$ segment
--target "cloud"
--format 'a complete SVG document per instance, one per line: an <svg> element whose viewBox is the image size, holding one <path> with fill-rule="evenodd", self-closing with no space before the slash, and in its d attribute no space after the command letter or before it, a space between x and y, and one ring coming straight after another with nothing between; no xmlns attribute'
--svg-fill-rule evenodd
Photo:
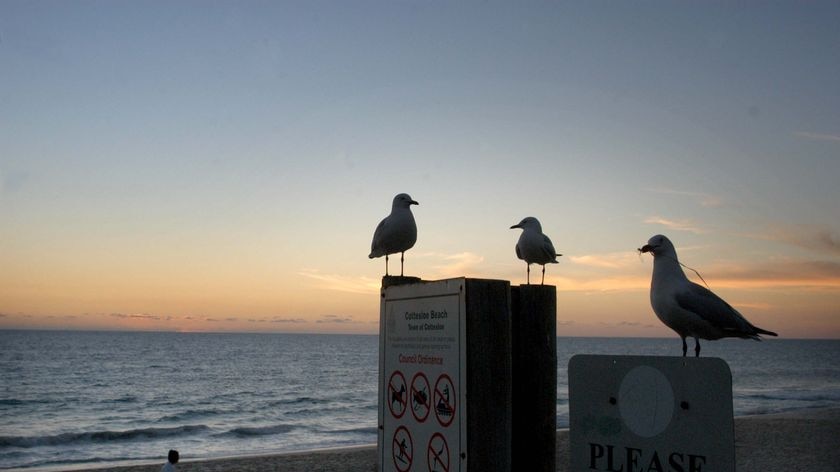
<svg viewBox="0 0 840 472"><path fill-rule="evenodd" d="M142 319L155 320L159 320L162 318L157 315L148 314L144 313L138 314L111 313L109 316L117 318L126 319Z"/></svg>
<svg viewBox="0 0 840 472"><path fill-rule="evenodd" d="M716 208L723 205L723 200L721 197L702 192L697 192L678 190L666 188L651 188L646 190L654 193L670 195L685 196L695 199L699 205L703 207Z"/></svg>
<svg viewBox="0 0 840 472"><path fill-rule="evenodd" d="M756 239L781 242L806 249L821 253L825 253L833 255L840 255L840 234L829 227L812 225L800 225L796 226L788 225L774 225L774 226L760 233L752 233L742 234L743 236Z"/></svg>
<svg viewBox="0 0 840 472"><path fill-rule="evenodd" d="M840 135L830 134L826 134L807 132L795 132L794 135L803 138L812 140L840 142Z"/></svg>
<svg viewBox="0 0 840 472"><path fill-rule="evenodd" d="M289 318L279 317L275 317L270 320L268 320L272 323L303 323L307 321L301 318ZM262 321L264 320L259 320Z"/></svg>
<svg viewBox="0 0 840 472"><path fill-rule="evenodd" d="M379 293L381 286L381 280L362 276L346 276L335 274L322 274L315 270L304 270L297 273L298 275L312 279L321 283L318 288L358 294L368 294Z"/></svg>
<svg viewBox="0 0 840 472"><path fill-rule="evenodd" d="M707 231L699 227L694 221L689 219L679 220L672 220L658 216L652 216L645 219L643 223L662 225L671 230L691 232L697 234L702 234L707 232Z"/></svg>
<svg viewBox="0 0 840 472"><path fill-rule="evenodd" d="M840 263L827 261L803 261L791 260L741 267L736 266L720 268L709 270L704 276L713 289L722 287L735 288L765 288L794 287L828 289L840 289Z"/></svg>
<svg viewBox="0 0 840 472"><path fill-rule="evenodd" d="M351 317L347 316L329 315L325 315L320 319L315 322L318 323L336 323L340 324L349 323L353 323L356 321Z"/></svg>
<svg viewBox="0 0 840 472"><path fill-rule="evenodd" d="M648 329L656 327L652 324L646 323L626 321L622 321L617 323L616 322L616 326L623 327L629 327L646 328Z"/></svg>
<svg viewBox="0 0 840 472"><path fill-rule="evenodd" d="M552 277L551 282L556 286L558 291L573 292L595 292L636 291L648 290L650 285L650 275L643 276L592 277L588 278L579 276L573 277Z"/></svg>
<svg viewBox="0 0 840 472"><path fill-rule="evenodd" d="M466 275L472 272L476 272L476 267L484 261L484 257L471 252L462 252L454 254L426 253L421 256L426 256L437 257L443 260L443 264L433 266L438 272L440 278L448 278L462 276Z"/></svg>
<svg viewBox="0 0 840 472"><path fill-rule="evenodd" d="M4 313L0 313L0 318L6 317L10 316Z"/></svg>
<svg viewBox="0 0 840 472"><path fill-rule="evenodd" d="M630 249L626 251L601 254L593 254L578 256L568 256L568 260L575 264L589 267L593 267L605 269L619 269L627 267L633 264L638 264L639 258L637 252Z"/></svg>

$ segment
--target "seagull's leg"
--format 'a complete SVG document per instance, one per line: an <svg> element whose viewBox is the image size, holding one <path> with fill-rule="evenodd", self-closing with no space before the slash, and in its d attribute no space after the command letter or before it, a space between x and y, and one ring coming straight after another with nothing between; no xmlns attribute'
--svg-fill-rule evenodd
<svg viewBox="0 0 840 472"><path fill-rule="evenodd" d="M542 276L541 285L544 285L545 266L546 265L543 265L542 268Z"/></svg>
<svg viewBox="0 0 840 472"><path fill-rule="evenodd" d="M401 252L401 278L403 275L404 257L404 252L405 251Z"/></svg>
<svg viewBox="0 0 840 472"><path fill-rule="evenodd" d="M695 337L695 357L699 357L701 348L699 342L699 338L697 337Z"/></svg>
<svg viewBox="0 0 840 472"><path fill-rule="evenodd" d="M389 258L387 253L386 256L386 274L384 275L388 276L388 262Z"/></svg>
<svg viewBox="0 0 840 472"><path fill-rule="evenodd" d="M686 338L685 336L681 336L682 340L682 347L683 357L686 357L687 351L687 347Z"/></svg>
<svg viewBox="0 0 840 472"><path fill-rule="evenodd" d="M530 285L530 264L528 264L526 265L527 269L526 284Z"/></svg>

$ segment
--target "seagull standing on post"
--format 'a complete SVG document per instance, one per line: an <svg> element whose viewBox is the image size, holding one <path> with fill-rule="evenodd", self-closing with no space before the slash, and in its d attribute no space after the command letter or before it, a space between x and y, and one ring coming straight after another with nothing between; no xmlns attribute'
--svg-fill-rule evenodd
<svg viewBox="0 0 840 472"><path fill-rule="evenodd" d="M706 288L691 281L685 276L673 245L669 239L662 235L655 235L639 251L643 253L651 253L654 258L650 295L651 305L658 318L682 338L682 351L685 358L687 351L686 337L695 338L695 356L699 358L700 348L699 339L714 340L729 337L760 340L760 335L778 336L776 333L759 328L751 324L736 310L722 299Z"/></svg>
<svg viewBox="0 0 840 472"><path fill-rule="evenodd" d="M523 230L517 243L515 248L517 257L527 263L527 284L530 284L530 265L534 263L542 265L542 278L541 285L544 284L545 264L550 263L559 263L555 258L562 255L557 254L549 237L543 234L540 222L535 217L526 217L517 224L510 227L510 229L520 228Z"/></svg>
<svg viewBox="0 0 840 472"><path fill-rule="evenodd" d="M379 223L374 233L369 258L385 256L386 260L386 276L388 276L388 256L397 252L401 253L401 277L403 274L404 252L413 247L417 238L417 227L409 205L420 205L407 194L402 193L395 196L393 200L391 213Z"/></svg>

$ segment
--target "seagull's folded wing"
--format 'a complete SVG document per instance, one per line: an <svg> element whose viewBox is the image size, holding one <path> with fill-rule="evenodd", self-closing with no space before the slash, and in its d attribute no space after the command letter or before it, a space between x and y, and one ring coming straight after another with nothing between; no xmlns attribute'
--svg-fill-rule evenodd
<svg viewBox="0 0 840 472"><path fill-rule="evenodd" d="M373 237L371 245L371 254L368 256L371 258L376 257L380 257L385 255L384 249L382 247L382 243L388 222L388 218L387 217L381 221L376 228Z"/></svg>
<svg viewBox="0 0 840 472"><path fill-rule="evenodd" d="M543 250L546 256L550 262L555 263L557 262L556 259L557 254L552 242L548 236L543 234Z"/></svg>
<svg viewBox="0 0 840 472"><path fill-rule="evenodd" d="M751 336L755 334L754 328L741 314L725 301L703 286L690 282L688 290L677 293L676 300L680 307L695 314L717 328L731 333L736 336Z"/></svg>

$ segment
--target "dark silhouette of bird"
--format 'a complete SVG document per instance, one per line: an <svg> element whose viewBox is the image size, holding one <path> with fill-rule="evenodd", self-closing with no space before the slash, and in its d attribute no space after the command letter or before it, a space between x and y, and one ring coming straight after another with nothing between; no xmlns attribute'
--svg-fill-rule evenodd
<svg viewBox="0 0 840 472"><path fill-rule="evenodd" d="M515 249L518 258L525 261L527 265L527 284L530 284L530 265L535 263L542 265L542 279L541 284L544 284L545 268L545 264L559 262L555 259L562 254L557 254L549 237L543 234L540 222L535 217L526 217L517 224L510 227L511 229L520 228L523 230L517 243Z"/></svg>
<svg viewBox="0 0 840 472"><path fill-rule="evenodd" d="M388 273L388 259L389 254L401 253L401 276L403 275L405 251L413 247L417 239L417 229L414 217L409 206L420 204L407 194L402 193L395 196L393 200L391 213L380 222L374 233L369 258L376 258L384 255L386 259L386 277Z"/></svg>
<svg viewBox="0 0 840 472"><path fill-rule="evenodd" d="M682 338L682 352L685 357L687 350L686 337L695 338L695 356L699 357L700 349L699 339L710 340L732 337L760 340L760 335L778 336L777 334L754 326L729 304L708 289L689 280L686 276L677 257L676 251L670 240L662 235L655 235L639 251L643 253L651 253L654 258L650 295L651 305L658 318Z"/></svg>

